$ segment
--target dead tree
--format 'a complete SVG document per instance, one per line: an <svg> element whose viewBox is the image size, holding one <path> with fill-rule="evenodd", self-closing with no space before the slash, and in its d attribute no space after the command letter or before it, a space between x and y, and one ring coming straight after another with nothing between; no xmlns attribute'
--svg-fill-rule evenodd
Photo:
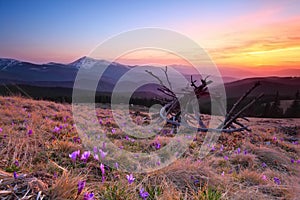
<svg viewBox="0 0 300 200"><path fill-rule="evenodd" d="M252 106L258 100L263 96L263 93L253 98L245 107L239 108L244 101L254 89L261 85L258 81L254 86L253 86L245 93L241 96L233 106L228 113L222 113L225 118L220 124L217 128L208 128L204 123L201 118L201 111L198 112L194 109L198 101L196 101L192 98L196 96L197 100L204 96L209 95L208 88L207 86L213 82L208 80L207 81L208 77L200 80L201 84L197 86L196 82L191 75L190 84L190 88L181 89L183 90L180 94L180 97L177 97L173 90L171 83L170 83L167 71L167 67L162 71L164 71L168 85L165 85L161 79L150 71L146 70L147 73L154 77L158 81L160 86L158 89L159 91L168 97L168 101L163 100L165 104L160 111L160 116L166 123L171 124L176 133L176 131L179 126L183 126L190 127L188 121L184 121L182 116L185 115L180 108L180 102L185 101L187 106L191 105L194 112L194 116L189 116L198 121L198 127L191 127L196 128L198 132L223 132L228 133L246 131L251 131L249 127L245 126L239 119L250 121L241 115ZM224 110L223 106L220 100L216 102L220 104L219 105L220 110Z"/></svg>

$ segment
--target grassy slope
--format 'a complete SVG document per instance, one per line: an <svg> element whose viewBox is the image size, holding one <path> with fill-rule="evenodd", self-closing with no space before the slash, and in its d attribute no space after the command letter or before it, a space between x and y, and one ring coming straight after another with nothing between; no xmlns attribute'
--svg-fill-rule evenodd
<svg viewBox="0 0 300 200"><path fill-rule="evenodd" d="M80 141L75 141L78 136L72 122L71 106L44 101L35 101L18 97L0 97L0 147L0 198L14 199L25 196L29 199L36 199L37 195L45 195L44 199L82 199L85 192L95 192L95 199L140 199L138 189L144 187L150 194L149 199L253 199L296 199L300 191L300 183L299 176L300 164L290 162L292 158L296 160L300 159L300 145L292 144L290 139L299 137L299 127L294 130L284 130L279 127L300 125L299 120L289 119L285 120L277 119L251 119L250 124L253 129L252 133L221 134L215 151L211 151L205 159L199 161L196 156L200 148L203 135L198 135L195 141L191 143L189 149L183 157L164 169L147 174L134 174L135 182L128 185L125 173L106 167L106 181L101 182L102 177L98 161L91 156L87 163L78 160L74 164L68 155L79 148L83 152L84 148ZM112 136L111 130L115 125L111 118L110 110L98 108L97 113L105 125L109 136L114 139L114 143L132 151L151 151L155 150L152 144L154 140L139 142L129 142L119 130ZM77 196L77 185L79 180L86 180L87 184L82 193ZM159 134L156 139L164 146L171 136ZM52 132L56 126L63 126L59 133ZM274 177L279 177L281 185L274 184ZM18 173L18 178L14 179L13 172ZM241 154L236 153L237 148L241 148ZM221 144L225 150L220 151ZM28 130L32 130L32 134L28 134ZM266 163L266 167L262 167L262 163ZM245 149L248 154L243 154ZM228 156L228 161L223 157ZM263 175L267 177L263 180Z"/></svg>

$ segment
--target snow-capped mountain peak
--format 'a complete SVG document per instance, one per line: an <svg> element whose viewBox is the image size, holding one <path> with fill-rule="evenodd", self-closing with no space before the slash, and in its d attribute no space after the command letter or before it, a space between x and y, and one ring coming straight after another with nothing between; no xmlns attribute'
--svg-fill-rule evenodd
<svg viewBox="0 0 300 200"><path fill-rule="evenodd" d="M99 60L85 56L73 62L68 64L70 66L72 66L79 69L79 68L90 69L95 66L98 65L108 65L112 64L108 61L104 60Z"/></svg>
<svg viewBox="0 0 300 200"><path fill-rule="evenodd" d="M15 65L19 63L20 63L20 61L13 59L5 58L1 58L0 61L0 70L4 70L13 65Z"/></svg>

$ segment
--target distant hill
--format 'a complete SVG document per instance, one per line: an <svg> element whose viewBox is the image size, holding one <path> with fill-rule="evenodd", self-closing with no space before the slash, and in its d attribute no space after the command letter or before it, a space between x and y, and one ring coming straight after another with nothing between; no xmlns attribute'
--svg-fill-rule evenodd
<svg viewBox="0 0 300 200"><path fill-rule="evenodd" d="M262 93L266 95L274 95L278 91L281 96L294 96L294 95L300 88L300 77L261 77L259 78L249 78L225 84L226 92L228 97L238 97L242 95L245 91L257 82L261 82L261 86L259 87L254 91L253 91L252 95L256 95Z"/></svg>

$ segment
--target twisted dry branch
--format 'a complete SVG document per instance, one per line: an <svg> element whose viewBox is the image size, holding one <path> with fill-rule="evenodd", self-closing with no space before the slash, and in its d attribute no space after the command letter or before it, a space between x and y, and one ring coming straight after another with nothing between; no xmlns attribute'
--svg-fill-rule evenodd
<svg viewBox="0 0 300 200"><path fill-rule="evenodd" d="M225 116L225 120L216 128L208 128L203 122L201 118L201 112L197 113L194 109L196 105L194 101L193 111L198 122L199 127L194 127L190 126L187 122L181 119L181 117L184 113L180 109L180 100L185 99L187 100L187 103L191 103L193 94L196 95L197 100L204 96L209 94L207 86L213 82L206 79L209 77L200 80L201 84L197 87L196 82L191 75L190 84L191 88L192 86L193 91L187 90L182 90L181 97L177 97L173 91L172 86L167 73L167 66L164 71L169 87L163 84L163 81L157 76L150 71L146 70L147 73L157 79L161 87L157 89L164 94L171 98L161 109L159 114L162 119L167 123L173 125L173 128L178 128L179 126L183 126L195 129L199 132L223 132L228 133L246 131L251 131L250 129L238 120L239 119L249 120L241 115L247 110L263 96L263 94L261 94L256 97L249 103L245 106L240 109L237 109L253 90L260 86L260 83L258 82L252 87L242 95Z"/></svg>

